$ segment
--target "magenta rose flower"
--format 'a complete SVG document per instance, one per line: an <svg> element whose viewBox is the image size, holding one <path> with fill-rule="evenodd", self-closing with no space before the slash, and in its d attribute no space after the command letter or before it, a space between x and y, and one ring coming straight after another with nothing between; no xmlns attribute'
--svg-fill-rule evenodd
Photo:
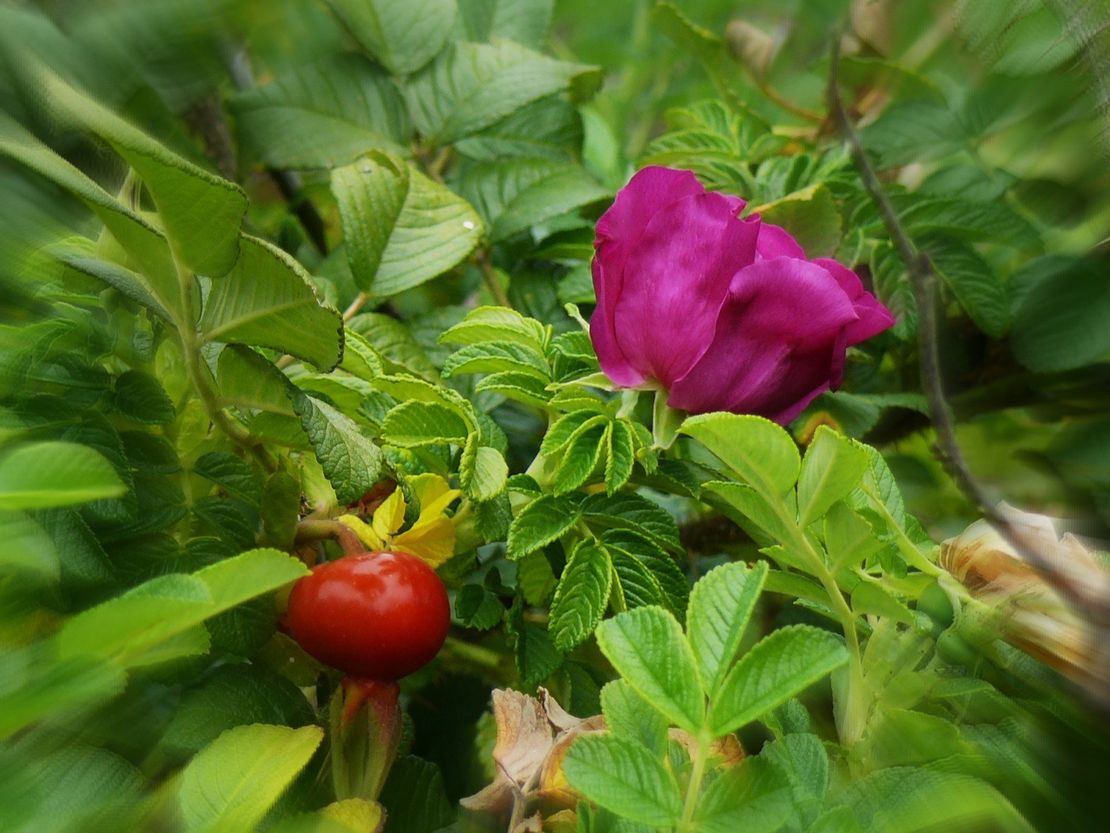
<svg viewBox="0 0 1110 833"><path fill-rule="evenodd" d="M817 396L841 383L846 349L894 325L893 316L862 284L856 273L830 258L808 259L798 242L782 228L762 222L758 216L738 217L746 203L738 197L706 192L692 172L648 166L637 173L598 222L592 269L598 304L590 322L590 336L604 373L620 387L659 386L668 392L668 406L693 413L720 411L760 414L785 425Z"/></svg>

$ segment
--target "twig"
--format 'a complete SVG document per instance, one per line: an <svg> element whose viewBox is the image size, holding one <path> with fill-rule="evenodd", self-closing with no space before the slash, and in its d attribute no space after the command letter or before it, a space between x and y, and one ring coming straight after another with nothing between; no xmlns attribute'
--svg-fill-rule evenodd
<svg viewBox="0 0 1110 833"><path fill-rule="evenodd" d="M326 238L324 221L313 203L303 194L301 179L297 174L289 170L267 167L266 171L304 229L309 240L321 255L326 256L329 250Z"/></svg>
<svg viewBox="0 0 1110 833"><path fill-rule="evenodd" d="M302 544L330 538L336 540L340 545L345 555L353 555L365 552L367 548L358 537L354 531L339 521L331 519L304 519L297 524L295 536L295 543Z"/></svg>
<svg viewBox="0 0 1110 833"><path fill-rule="evenodd" d="M488 250L481 248L475 257L475 261L489 289L495 300L499 305L512 308L512 304L505 290L501 285L493 265L490 259Z"/></svg>
<svg viewBox="0 0 1110 833"><path fill-rule="evenodd" d="M303 227L308 238L320 254L326 256L328 252L324 221L312 201L303 195L301 177L292 171L267 166L265 170ZM256 86L248 54L244 47L237 50L228 61L229 75L238 90L248 90Z"/></svg>
<svg viewBox="0 0 1110 833"><path fill-rule="evenodd" d="M428 164L426 169L429 177L438 182L443 183L443 173L452 155L452 148L449 146L443 146Z"/></svg>
<svg viewBox="0 0 1110 833"><path fill-rule="evenodd" d="M846 143L863 185L875 204L893 243L908 272L918 309L918 340L921 380L935 430L938 456L951 477L979 513L1053 588L1078 609L1087 613L1096 625L1104 628L1110 620L1110 606L1108 600L1077 585L1053 565L1049 560L997 507L970 472L958 443L942 382L936 326L935 276L928 256L917 250L901 223L896 212L862 146L858 133L848 115L839 91L838 78L840 40L835 35L832 41L827 97L830 114Z"/></svg>
<svg viewBox="0 0 1110 833"><path fill-rule="evenodd" d="M342 320L345 323L355 316L370 297L368 293L364 292L360 292L344 311L342 315Z"/></svg>

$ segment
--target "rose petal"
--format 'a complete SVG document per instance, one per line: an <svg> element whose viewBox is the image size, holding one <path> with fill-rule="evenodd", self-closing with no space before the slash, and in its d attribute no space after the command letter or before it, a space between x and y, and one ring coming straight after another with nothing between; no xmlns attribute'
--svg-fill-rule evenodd
<svg viewBox="0 0 1110 833"><path fill-rule="evenodd" d="M668 386L698 361L713 340L718 315L728 293L729 283L736 271L753 262L759 221L736 219L736 201L719 194L709 193L684 198L663 208L652 217L626 263L622 292L617 302L613 324L619 350L638 371Z"/></svg>
<svg viewBox="0 0 1110 833"><path fill-rule="evenodd" d="M619 348L613 328L612 307L614 307L619 290L613 292L612 285L619 282L619 276L611 280L603 268L601 257L596 257L592 264L593 280L598 299L597 305L589 323L589 334L602 370L617 385L627 387L636 387L645 381L645 375L634 368Z"/></svg>
<svg viewBox="0 0 1110 833"><path fill-rule="evenodd" d="M814 397L838 378L843 359L845 328L857 319L851 301L825 269L807 261L787 258L758 261L737 272L731 281L727 300L721 310L712 344L690 371L670 385L670 405L696 413L719 409L777 417L805 407L798 400Z"/></svg>
<svg viewBox="0 0 1110 833"><path fill-rule="evenodd" d="M619 191L613 204L598 221L595 247L597 251L592 267L597 306L590 322L590 335L603 370L616 384L631 387L641 384L646 377L634 368L620 350L613 329L615 307L623 287L625 266L629 253L633 251L647 223L658 210L682 198L704 193L704 188L691 172L651 166L636 173L625 187Z"/></svg>
<svg viewBox="0 0 1110 833"><path fill-rule="evenodd" d="M859 276L853 271L836 261L828 258L817 258L813 262L825 268L834 277L853 303L858 319L847 328L847 345L852 346L870 338L894 325L895 319L891 312L874 296L865 290Z"/></svg>
<svg viewBox="0 0 1110 833"><path fill-rule="evenodd" d="M787 257L805 260L806 255L803 248L784 228L764 222L761 226L757 247L758 258L768 260L779 257Z"/></svg>
<svg viewBox="0 0 1110 833"><path fill-rule="evenodd" d="M706 193L693 172L650 166L637 172L618 193L613 204L600 218L596 227L595 247L598 257L604 259L606 275L618 289L628 255L634 250L650 219L660 210L687 197Z"/></svg>

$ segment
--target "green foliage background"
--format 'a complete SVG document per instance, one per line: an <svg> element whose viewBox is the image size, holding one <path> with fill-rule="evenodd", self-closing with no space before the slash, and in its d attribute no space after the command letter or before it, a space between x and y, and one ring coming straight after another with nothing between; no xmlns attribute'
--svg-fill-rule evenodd
<svg viewBox="0 0 1110 833"><path fill-rule="evenodd" d="M840 90L907 231L937 270L944 379L969 467L999 498L1072 520L1076 531L1103 542L1110 526L1108 236L1110 225L1110 12L1103 2L583 2L579 0L107 0L0 5L0 648L0 828L7 830L367 830L374 805L333 793L324 715L339 676L308 658L278 627L283 589L308 570L295 554L336 555L334 544L308 539L302 518L340 515L380 482L435 472L460 488L455 555L439 570L454 600L453 633L436 663L403 682L407 737L382 796L387 831L505 829L506 819L458 812L457 801L495 778L490 688L547 689L574 715L604 714L611 731L574 742L563 770L583 801L545 830L754 830L1097 829L1108 748L1088 691L1004 641L1005 621L938 566L937 544L976 518L936 458L917 358L918 314L906 271L825 110L830 37L843 37ZM754 417L710 414L667 425L648 400L611 391L580 322L594 301L589 269L595 220L635 169L649 163L687 168L794 233L812 256L834 256L857 269L898 317L897 327L850 353L845 382L785 429ZM711 743L736 731L749 756L741 766L719 767Z"/></svg>

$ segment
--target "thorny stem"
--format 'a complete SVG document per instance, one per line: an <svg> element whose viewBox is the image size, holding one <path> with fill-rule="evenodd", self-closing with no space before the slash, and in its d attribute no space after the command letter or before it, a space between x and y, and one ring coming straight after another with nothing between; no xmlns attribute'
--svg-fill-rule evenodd
<svg viewBox="0 0 1110 833"><path fill-rule="evenodd" d="M1110 601L1079 586L1052 565L1048 558L1002 513L970 472L957 440L941 377L935 301L935 276L928 256L917 250L901 222L862 146L860 139L841 98L838 83L840 40L834 36L832 40L827 98L831 117L849 148L850 154L864 187L876 206L893 243L908 272L918 309L918 342L921 378L936 436L938 457L956 484L982 517L1071 604L1090 615L1097 627L1104 628L1110 621Z"/></svg>

